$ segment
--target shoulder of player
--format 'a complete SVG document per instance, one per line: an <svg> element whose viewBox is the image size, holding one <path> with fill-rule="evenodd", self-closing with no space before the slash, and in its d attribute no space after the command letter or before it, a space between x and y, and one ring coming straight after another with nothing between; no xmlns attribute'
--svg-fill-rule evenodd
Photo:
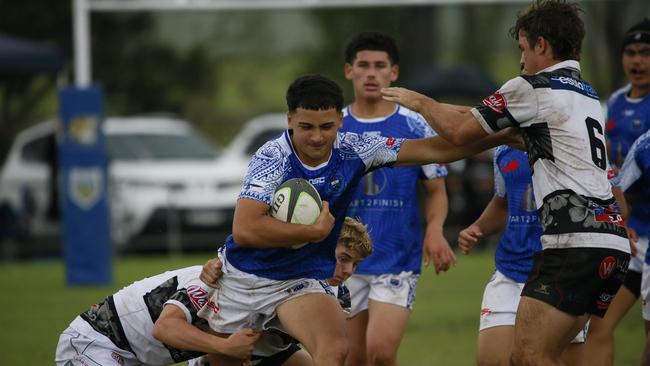
<svg viewBox="0 0 650 366"><path fill-rule="evenodd" d="M257 158L270 158L275 159L279 157L291 155L292 151L290 143L287 138L288 134L284 133L277 138L268 141L261 146L256 152L254 156Z"/></svg>
<svg viewBox="0 0 650 366"><path fill-rule="evenodd" d="M616 102L622 98L624 98L625 94L630 90L631 85L629 84L625 86L618 89L612 93L608 99L608 107L610 107Z"/></svg>
<svg viewBox="0 0 650 366"><path fill-rule="evenodd" d="M630 151L634 151L635 154L643 153L647 153L650 149L650 129L636 139L630 149Z"/></svg>

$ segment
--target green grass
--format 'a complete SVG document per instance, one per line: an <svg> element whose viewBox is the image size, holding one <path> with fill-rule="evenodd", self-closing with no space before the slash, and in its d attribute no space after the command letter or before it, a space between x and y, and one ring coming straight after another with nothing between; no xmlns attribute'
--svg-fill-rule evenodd
<svg viewBox="0 0 650 366"><path fill-rule="evenodd" d="M130 257L117 259L115 265L115 285L110 287L91 287L71 288L64 285L64 266L58 261L24 263L4 263L0 265L0 330L0 346L0 365L49 365L53 363L53 356L59 334L75 316L100 299L135 280L167 270L201 263L208 258L208 254L200 256L190 256L178 258L160 257ZM449 272L438 276L430 269L425 269L418 285L416 305L405 337L400 348L399 359L402 366L459 365L471 365L475 363L478 316L483 287L492 273L492 253L486 252L460 257L458 265ZM643 344L643 328L638 305L632 309L617 330L616 339L616 365L637 365Z"/></svg>

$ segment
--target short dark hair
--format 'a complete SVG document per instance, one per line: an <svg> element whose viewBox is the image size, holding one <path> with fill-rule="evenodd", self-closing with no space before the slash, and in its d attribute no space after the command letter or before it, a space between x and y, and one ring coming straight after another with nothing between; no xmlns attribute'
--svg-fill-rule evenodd
<svg viewBox="0 0 650 366"><path fill-rule="evenodd" d="M543 37L552 47L554 59L563 61L569 59L580 60L582 42L585 35L584 24L579 14L582 10L577 4L568 3L564 0L537 0L524 12L518 14L516 25L511 28L509 33L514 39L518 39L520 30L526 32L529 45L533 47L539 37Z"/></svg>
<svg viewBox="0 0 650 366"><path fill-rule="evenodd" d="M344 101L342 90L337 83L321 75L314 74L299 77L290 85L287 91L286 99L289 112L295 112L297 108L302 108L312 110L325 110L333 108L338 111L342 110Z"/></svg>
<svg viewBox="0 0 650 366"><path fill-rule="evenodd" d="M395 65L399 64L399 49L394 39L388 35L384 33L373 31L366 31L358 34L348 41L345 50L345 62L351 64L354 62L358 52L366 50L375 51L382 51L386 52L391 63Z"/></svg>

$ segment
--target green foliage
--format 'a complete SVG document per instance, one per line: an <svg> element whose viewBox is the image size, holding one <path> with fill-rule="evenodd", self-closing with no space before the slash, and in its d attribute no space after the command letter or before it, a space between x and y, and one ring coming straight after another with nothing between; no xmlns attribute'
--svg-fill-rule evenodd
<svg viewBox="0 0 650 366"><path fill-rule="evenodd" d="M3 295L0 299L0 327L4 330L0 334L0 344L4 345L0 357L0 365L51 365L59 334L75 316L94 303L133 281L167 270L203 263L211 254L178 258L162 257L135 257L117 258L115 264L115 285L108 287L91 287L71 288L64 286L64 267L60 262L4 263L0 268L0 291ZM399 352L399 363L404 366L429 366L434 365L465 366L475 363L478 326L478 316L483 289L493 270L493 253L487 251L461 257L457 266L447 273L436 276L432 269L425 269L418 284L416 305ZM617 328L615 365L631 365L638 364L643 342L643 326L640 317L640 310L637 304Z"/></svg>

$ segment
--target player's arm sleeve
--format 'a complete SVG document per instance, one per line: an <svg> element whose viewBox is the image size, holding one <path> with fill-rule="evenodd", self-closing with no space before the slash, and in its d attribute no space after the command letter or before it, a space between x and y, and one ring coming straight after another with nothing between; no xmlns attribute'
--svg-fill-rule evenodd
<svg viewBox="0 0 650 366"><path fill-rule="evenodd" d="M620 170L613 184L621 188L622 191L627 191L636 181L640 179L643 174L643 170L642 169L643 165L648 163L641 154L638 154L638 139L630 149Z"/></svg>
<svg viewBox="0 0 650 366"><path fill-rule="evenodd" d="M248 198L260 201L270 206L274 192L281 183L285 173L283 168L286 158L282 153L281 149L275 141L271 141L262 146L253 157L249 163L248 170L243 183L239 198Z"/></svg>
<svg viewBox="0 0 650 366"><path fill-rule="evenodd" d="M354 133L343 133L340 141L342 150L345 155L355 155L364 162L366 172L385 166L390 166L395 163L400 149L404 139L371 135L362 136Z"/></svg>
<svg viewBox="0 0 650 366"><path fill-rule="evenodd" d="M517 77L507 82L497 91L483 100L481 105L472 108L471 112L486 132L491 134L508 127L525 127L533 122L537 115L538 105L537 96L531 83L522 77Z"/></svg>
<svg viewBox="0 0 650 366"><path fill-rule="evenodd" d="M499 168L497 159L499 155L497 150L494 155L493 163L494 175L494 191L496 196L502 198L506 198L506 190L505 181L503 176Z"/></svg>

